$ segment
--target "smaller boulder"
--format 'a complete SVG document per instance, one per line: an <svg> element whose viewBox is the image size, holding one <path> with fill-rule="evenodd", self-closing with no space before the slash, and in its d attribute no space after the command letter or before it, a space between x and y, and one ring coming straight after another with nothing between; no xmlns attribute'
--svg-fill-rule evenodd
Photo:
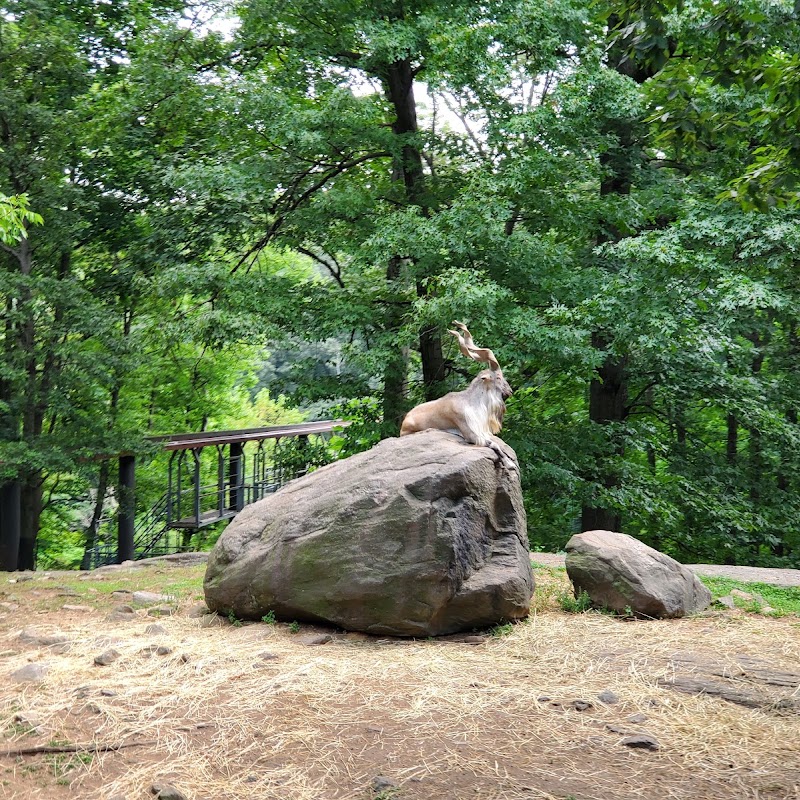
<svg viewBox="0 0 800 800"><path fill-rule="evenodd" d="M690 569L670 557L626 534L607 531L589 531L572 536L566 547L566 570L577 592L586 591L595 606L607 608L621 613L629 610L638 616L661 618L677 618L707 608L711 601L711 594Z"/></svg>

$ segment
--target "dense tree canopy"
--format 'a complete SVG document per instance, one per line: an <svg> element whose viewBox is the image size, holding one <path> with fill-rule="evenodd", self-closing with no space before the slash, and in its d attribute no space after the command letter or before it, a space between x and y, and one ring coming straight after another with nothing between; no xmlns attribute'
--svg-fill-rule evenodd
<svg viewBox="0 0 800 800"><path fill-rule="evenodd" d="M146 434L257 422L258 375L308 414L342 414L355 420L343 455L397 431L402 414L416 402L464 385L473 372L445 332L453 318L466 320L477 340L493 348L514 388L503 433L520 455L532 545L558 550L578 527L617 527L684 559L773 564L800 564L798 418L800 337L798 309L799 36L797 9L787 0L660 2L353 0L249 0L192 6L179 0L121 2L6 0L0 4L0 288L4 313L0 401L3 480L22 486L24 516L21 567L34 564L39 530L50 548L67 523L58 509L89 494L103 499L114 478L95 456L139 448Z"/></svg>

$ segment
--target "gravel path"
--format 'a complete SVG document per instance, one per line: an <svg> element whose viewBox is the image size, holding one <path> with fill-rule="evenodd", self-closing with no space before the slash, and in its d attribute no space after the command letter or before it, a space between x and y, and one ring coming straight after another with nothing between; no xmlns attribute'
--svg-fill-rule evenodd
<svg viewBox="0 0 800 800"><path fill-rule="evenodd" d="M782 569L741 566L691 564L686 565L697 574L710 577L725 577L745 582L759 582L779 586L800 587L800 570L794 569ZM551 567L564 567L564 555L536 552L531 554L532 562Z"/></svg>
<svg viewBox="0 0 800 800"><path fill-rule="evenodd" d="M800 587L800 570L719 565L691 564L686 565L698 575L713 577L725 577L745 582L764 583L779 586ZM122 565L111 565L94 570L99 574L143 568L151 565L176 566L186 566L204 563L208 557L208 552L177 554L152 558L134 562L126 562ZM565 567L565 556L561 554L534 552L531 555L532 563L550 567ZM55 576L59 574L74 575L74 571L61 573L55 570L48 570L47 573Z"/></svg>

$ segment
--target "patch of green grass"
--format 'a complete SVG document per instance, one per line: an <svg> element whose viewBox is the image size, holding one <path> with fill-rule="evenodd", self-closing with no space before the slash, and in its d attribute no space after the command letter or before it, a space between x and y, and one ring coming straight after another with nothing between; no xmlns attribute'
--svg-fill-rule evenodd
<svg viewBox="0 0 800 800"><path fill-rule="evenodd" d="M236 617L235 613L231 609L227 616L228 622L234 627L242 627L243 623L240 619Z"/></svg>
<svg viewBox="0 0 800 800"><path fill-rule="evenodd" d="M510 634L514 631L515 625L509 622L510 623L499 624L492 627L489 631L489 635L495 637L502 637Z"/></svg>
<svg viewBox="0 0 800 800"><path fill-rule="evenodd" d="M63 753L45 755L42 762L47 765L54 778L58 779L57 782L61 783L71 771L80 766L91 763L93 759L93 755L89 753Z"/></svg>
<svg viewBox="0 0 800 800"><path fill-rule="evenodd" d="M5 730L3 735L9 737L28 736L37 732L36 727L24 722L11 722Z"/></svg>
<svg viewBox="0 0 800 800"><path fill-rule="evenodd" d="M576 596L572 590L564 590L557 598L561 609L569 613L583 613L592 609L592 603L589 595L585 590L581 590Z"/></svg>
<svg viewBox="0 0 800 800"><path fill-rule="evenodd" d="M566 574L566 567L555 567L539 563L533 557L531 564L537 576L543 573L553 576L564 574Z"/></svg>
<svg viewBox="0 0 800 800"><path fill-rule="evenodd" d="M270 610L262 616L262 622L273 625L277 622L276 617L274 611Z"/></svg>
<svg viewBox="0 0 800 800"><path fill-rule="evenodd" d="M531 606L531 613L543 613L560 609L560 596L564 593L571 590L571 585L564 568L550 567L534 563L535 590Z"/></svg>
<svg viewBox="0 0 800 800"><path fill-rule="evenodd" d="M288 628L290 633L295 634L299 633L300 629L300 625L298 621L294 621L288 624Z"/></svg>
<svg viewBox="0 0 800 800"><path fill-rule="evenodd" d="M80 578L77 572L74 576L61 574L47 582L31 581L21 586L29 586L34 583L37 589L65 586L73 589L85 596L89 588L95 589L98 595L109 595L115 591L126 591L141 590L173 595L178 599L185 599L201 593L205 571L205 565L193 565L186 567L151 567L134 569L120 573L109 572L95 577L90 572L90 577Z"/></svg>
<svg viewBox="0 0 800 800"><path fill-rule="evenodd" d="M800 587L784 587L761 583L748 583L728 578L699 576L701 581L708 587L714 600L722 596L729 595L733 588L753 595L755 600L749 600L734 597L735 605L750 613L761 614L765 606L775 610L770 615L782 616L791 614L800 615ZM763 599L763 604L759 599Z"/></svg>

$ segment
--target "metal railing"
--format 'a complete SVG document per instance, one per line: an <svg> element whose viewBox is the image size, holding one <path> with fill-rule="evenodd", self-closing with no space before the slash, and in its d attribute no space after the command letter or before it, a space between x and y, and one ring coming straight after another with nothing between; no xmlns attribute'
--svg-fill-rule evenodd
<svg viewBox="0 0 800 800"><path fill-rule="evenodd" d="M232 518L244 507L274 492L290 480L300 476L327 461L323 447L308 442L310 435L321 441L343 423L321 422L267 428L155 437L169 451L167 491L142 515L136 515L133 538L134 558L138 559L195 549L191 539L200 530ZM112 539L113 519L102 519L97 544L89 552L90 568L117 562L117 543ZM203 458L204 450L216 452L213 461Z"/></svg>

